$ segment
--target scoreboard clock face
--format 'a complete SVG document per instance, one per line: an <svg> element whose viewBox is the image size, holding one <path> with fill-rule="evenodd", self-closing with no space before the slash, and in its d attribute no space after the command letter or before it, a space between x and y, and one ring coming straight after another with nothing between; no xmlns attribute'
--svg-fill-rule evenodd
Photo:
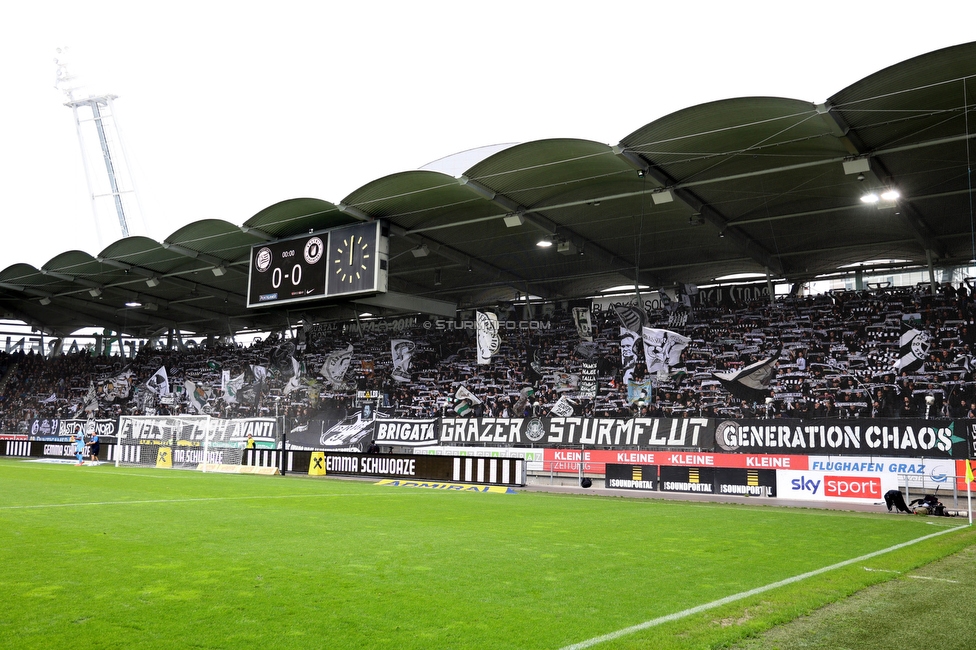
<svg viewBox="0 0 976 650"><path fill-rule="evenodd" d="M327 265L325 259L327 235L322 234L268 243L252 247L251 263L248 292L248 307L276 304L320 298L325 295Z"/></svg>
<svg viewBox="0 0 976 650"><path fill-rule="evenodd" d="M252 246L248 290L248 307L255 307L341 296L383 292L387 290L386 276L387 239L382 236L381 223L369 222L290 239Z"/></svg>
<svg viewBox="0 0 976 650"><path fill-rule="evenodd" d="M375 222L330 231L328 253L329 275L327 283L327 296L342 295L376 291L377 282L379 231Z"/></svg>

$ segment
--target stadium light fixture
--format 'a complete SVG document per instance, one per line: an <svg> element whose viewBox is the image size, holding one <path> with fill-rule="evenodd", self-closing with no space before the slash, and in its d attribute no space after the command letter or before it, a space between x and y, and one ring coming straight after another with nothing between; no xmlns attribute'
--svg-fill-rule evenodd
<svg viewBox="0 0 976 650"><path fill-rule="evenodd" d="M866 193L861 197L861 201L870 204L875 204L883 201L890 204L896 202L900 197L900 192L892 188L883 190L880 194L874 191L870 191Z"/></svg>
<svg viewBox="0 0 976 650"><path fill-rule="evenodd" d="M141 307L143 303L136 301L129 301L125 303L125 307L136 308Z"/></svg>
<svg viewBox="0 0 976 650"><path fill-rule="evenodd" d="M505 225L510 228L520 226L524 224L524 217L520 214L516 213L507 215L503 218Z"/></svg>
<svg viewBox="0 0 976 650"><path fill-rule="evenodd" d="M52 301L49 297L44 297L39 300L41 305L45 306L50 305Z"/></svg>
<svg viewBox="0 0 976 650"><path fill-rule="evenodd" d="M543 248L547 248L553 245L552 237L550 236L542 239L537 242L536 246Z"/></svg>
<svg viewBox="0 0 976 650"><path fill-rule="evenodd" d="M843 167L846 175L859 174L859 175L870 171L870 164L869 159L865 157L865 158L852 159L843 161Z"/></svg>
<svg viewBox="0 0 976 650"><path fill-rule="evenodd" d="M652 201L654 205L659 205L661 204L673 202L673 196L670 190L664 189L651 194Z"/></svg>
<svg viewBox="0 0 976 650"><path fill-rule="evenodd" d="M428 256L430 251L429 250L428 245L424 244L411 250L412 256L419 258Z"/></svg>
<svg viewBox="0 0 976 650"><path fill-rule="evenodd" d="M161 280L158 276L154 276L146 280L146 283L148 287L152 288L156 287L160 284Z"/></svg>
<svg viewBox="0 0 976 650"><path fill-rule="evenodd" d="M90 295L94 298L97 298L101 296L103 292L101 288L96 287L89 290Z"/></svg>
<svg viewBox="0 0 976 650"><path fill-rule="evenodd" d="M220 277L226 274L227 270L225 266L220 265L213 268L212 271L215 276Z"/></svg>

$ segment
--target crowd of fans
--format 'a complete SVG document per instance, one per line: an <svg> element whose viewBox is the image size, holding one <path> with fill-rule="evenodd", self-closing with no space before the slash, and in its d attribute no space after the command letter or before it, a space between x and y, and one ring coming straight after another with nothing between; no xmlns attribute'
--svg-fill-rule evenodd
<svg viewBox="0 0 976 650"><path fill-rule="evenodd" d="M206 411L217 417L284 416L294 425L315 418L337 419L358 408L365 394L384 415L418 418L458 415L458 390L462 387L475 397L465 415L500 417L545 416L564 397L577 415L611 417L847 418L852 417L943 417L976 419L976 392L971 371L976 332L976 305L967 289L945 286L935 295L917 288L833 292L815 297L792 297L749 304L670 306L645 312L646 324L691 338L679 361L665 373L648 373L640 357L627 373L621 357L621 320L613 309L591 311L592 341L582 339L566 303L497 308L498 320L517 324L501 329L502 344L487 366L477 364L475 330L460 320L450 327L433 327L421 317L390 322L306 325L289 332L273 334L248 346L225 343L166 349L146 344L133 356L94 354L89 350L50 357L24 350L0 353L0 432L24 431L36 418L105 417L198 412L186 395L197 387L206 395ZM779 361L765 398L748 400L737 399L719 383L713 373L733 371L776 354ZM906 324L930 335L921 368L899 369L899 338ZM596 367L597 397L580 396L582 364ZM395 372L391 341L411 341L412 357ZM162 368L171 393L146 384ZM234 392L221 390L228 377L237 381Z"/></svg>

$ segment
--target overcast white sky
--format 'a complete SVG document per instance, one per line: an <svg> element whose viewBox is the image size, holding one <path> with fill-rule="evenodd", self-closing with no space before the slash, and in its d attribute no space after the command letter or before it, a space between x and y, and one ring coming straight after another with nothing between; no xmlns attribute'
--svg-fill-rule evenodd
<svg viewBox="0 0 976 650"><path fill-rule="evenodd" d="M73 118L54 82L56 48L68 46L76 71L95 92L113 94L150 237L161 240L189 221L216 217L239 225L265 207L287 198L316 197L337 203L360 186L382 176L419 167L444 156L483 145L561 137L582 138L612 144L656 118L699 103L741 96L785 96L817 103L864 76L919 54L972 40L976 3L968 1L860 3L738 2L490 2L184 2L40 2L7 5L0 26L0 206L3 229L0 238L0 269L21 261L39 266L61 252L78 248L94 255L121 234L96 235Z"/></svg>

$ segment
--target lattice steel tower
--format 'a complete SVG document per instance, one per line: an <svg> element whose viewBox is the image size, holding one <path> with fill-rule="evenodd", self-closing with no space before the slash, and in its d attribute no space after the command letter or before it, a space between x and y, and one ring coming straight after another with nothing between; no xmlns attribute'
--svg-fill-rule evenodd
<svg viewBox="0 0 976 650"><path fill-rule="evenodd" d="M113 102L118 96L108 94L94 95L86 90L77 78L68 68L67 48L58 48L55 62L57 66L56 86L69 100L64 104L72 109L86 177L99 244L103 246L110 242L103 241L103 228L110 230L114 215L123 238L137 234L147 234L137 196ZM109 235L111 242L117 238Z"/></svg>

